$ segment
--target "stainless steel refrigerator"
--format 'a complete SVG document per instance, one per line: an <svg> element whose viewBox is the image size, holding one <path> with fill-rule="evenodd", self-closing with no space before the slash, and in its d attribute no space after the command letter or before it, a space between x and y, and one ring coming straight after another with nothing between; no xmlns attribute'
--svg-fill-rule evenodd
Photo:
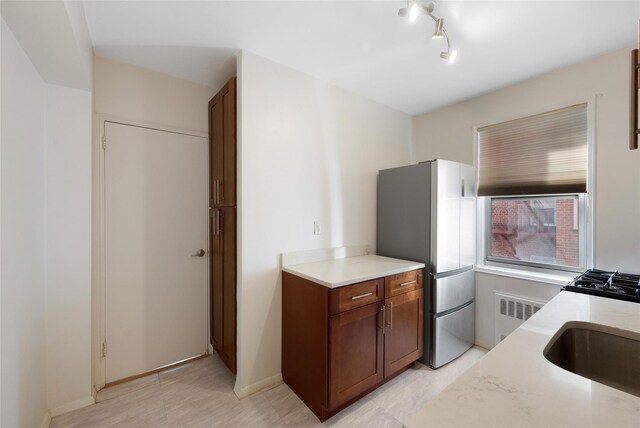
<svg viewBox="0 0 640 428"><path fill-rule="evenodd" d="M377 192L377 251L379 255L421 262L425 263L425 303L424 354L420 361L433 367L437 368L460 356L473 345L475 337L475 231L476 227L475 170L473 166L439 159L408 166L389 169L379 171Z"/></svg>

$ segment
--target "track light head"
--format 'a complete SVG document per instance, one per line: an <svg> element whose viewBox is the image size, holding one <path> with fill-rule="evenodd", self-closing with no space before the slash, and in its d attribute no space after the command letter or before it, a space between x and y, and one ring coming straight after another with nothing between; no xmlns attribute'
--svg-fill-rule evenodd
<svg viewBox="0 0 640 428"><path fill-rule="evenodd" d="M419 15L429 15L433 11L435 7L433 1L425 5L421 1L417 0L407 0L407 6L398 10L398 16L403 17L408 17L411 22L416 21Z"/></svg>
<svg viewBox="0 0 640 428"><path fill-rule="evenodd" d="M458 53L459 52L455 49L446 52L442 52L440 55L441 58L446 60L451 64L456 60Z"/></svg>
<svg viewBox="0 0 640 428"><path fill-rule="evenodd" d="M417 18L420 13L420 7L417 2L413 2L409 10L409 21L414 22Z"/></svg>
<svg viewBox="0 0 640 428"><path fill-rule="evenodd" d="M444 38L443 28L444 24L444 22L443 18L437 18L436 21L436 25L435 30L432 36L433 39L440 39Z"/></svg>

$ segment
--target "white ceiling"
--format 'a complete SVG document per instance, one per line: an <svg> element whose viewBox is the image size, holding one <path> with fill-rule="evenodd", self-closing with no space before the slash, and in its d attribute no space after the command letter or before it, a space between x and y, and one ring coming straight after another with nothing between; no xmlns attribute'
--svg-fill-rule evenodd
<svg viewBox="0 0 640 428"><path fill-rule="evenodd" d="M637 20L640 16L640 1L463 1L439 0L434 14L445 17L445 25L459 56L454 65L441 60L439 54L445 47L445 42L430 39L435 23L424 15L415 24L397 16L397 11L407 1L166 1L85 1L85 13L96 54L156 70L219 88L235 69L234 56L241 48L317 77L373 100L410 114L417 114L489 91L570 64L633 44L636 40Z"/></svg>
<svg viewBox="0 0 640 428"><path fill-rule="evenodd" d="M1 0L0 5L0 13L3 19L26 53L44 81L48 83L84 90L91 90L92 84L92 74L91 70L92 56L92 46L85 22L82 4L77 2L29 1L13 1Z"/></svg>

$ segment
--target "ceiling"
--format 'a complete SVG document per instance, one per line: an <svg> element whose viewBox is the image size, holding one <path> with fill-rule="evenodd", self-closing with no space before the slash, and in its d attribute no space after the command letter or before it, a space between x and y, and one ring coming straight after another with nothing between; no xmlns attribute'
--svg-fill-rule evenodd
<svg viewBox="0 0 640 428"><path fill-rule="evenodd" d="M436 3L435 14L443 17L453 46L460 52L454 65L439 58L439 53L445 49L446 42L430 39L435 23L425 15L413 23L397 16L397 10L407 4L403 1L84 1L85 14L96 54L160 71L217 88L235 71L235 54L243 49L304 72L375 101L414 115L484 93L566 65L634 44L637 36L637 20L640 16L640 1L463 1L441 0Z"/></svg>

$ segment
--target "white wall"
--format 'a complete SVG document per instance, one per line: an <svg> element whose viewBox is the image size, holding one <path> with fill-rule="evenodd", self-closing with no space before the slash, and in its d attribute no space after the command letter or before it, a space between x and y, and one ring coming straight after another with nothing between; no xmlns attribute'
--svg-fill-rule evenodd
<svg viewBox="0 0 640 428"><path fill-rule="evenodd" d="M45 112L46 85L2 19L1 34L1 128L0 191L1 198L0 213L0 265L1 363L0 376L2 387L0 407L0 427L39 427L47 413L46 392L46 338L45 319L46 315L45 224L46 201L45 172L46 153Z"/></svg>
<svg viewBox="0 0 640 428"><path fill-rule="evenodd" d="M53 85L46 85L46 130L47 136L46 201L47 243L46 248L47 270L47 299L46 304L48 405L54 415L92 403L91 360L91 140L91 123L92 101L90 92Z"/></svg>
<svg viewBox="0 0 640 428"><path fill-rule="evenodd" d="M2 372L1 426L39 426L47 423L50 414L54 415L92 403L91 364L91 228L91 92L55 85L59 83L85 88L91 84L91 54L81 5L74 3L45 4L41 3L13 3L2 6L2 140L1 239L2 290L1 295L2 343L1 358ZM29 24L34 19L42 19L70 37L59 37L52 41L36 36ZM70 55L75 59L63 65L58 62ZM11 19L11 30L4 20L5 14ZM17 41L14 30L23 38Z"/></svg>
<svg viewBox="0 0 640 428"><path fill-rule="evenodd" d="M442 158L472 163L474 150L473 127L528 115L597 98L595 132L595 267L635 272L640 272L640 162L640 150L628 151L629 110L629 48L614 52L525 81L478 97L418 116L413 119L413 148L416 161L437 158ZM493 290L499 289L534 298L547 298L559 291L559 286L532 282L523 288L524 281L500 278L493 275L477 274L477 322L476 341L484 346L493 342Z"/></svg>
<svg viewBox="0 0 640 428"><path fill-rule="evenodd" d="M279 254L285 252L347 245L368 244L375 248L376 226L376 175L378 170L407 164L410 159L410 117L406 115L321 82L307 75L243 51L239 67L239 179L238 320L238 371L236 393L242 396L279 379L281 356L281 292ZM322 235L313 235L313 220L321 221Z"/></svg>
<svg viewBox="0 0 640 428"><path fill-rule="evenodd" d="M208 132L208 102L218 90L212 88L144 68L94 56L94 108L96 114L104 114L139 122L143 122L195 131Z"/></svg>

